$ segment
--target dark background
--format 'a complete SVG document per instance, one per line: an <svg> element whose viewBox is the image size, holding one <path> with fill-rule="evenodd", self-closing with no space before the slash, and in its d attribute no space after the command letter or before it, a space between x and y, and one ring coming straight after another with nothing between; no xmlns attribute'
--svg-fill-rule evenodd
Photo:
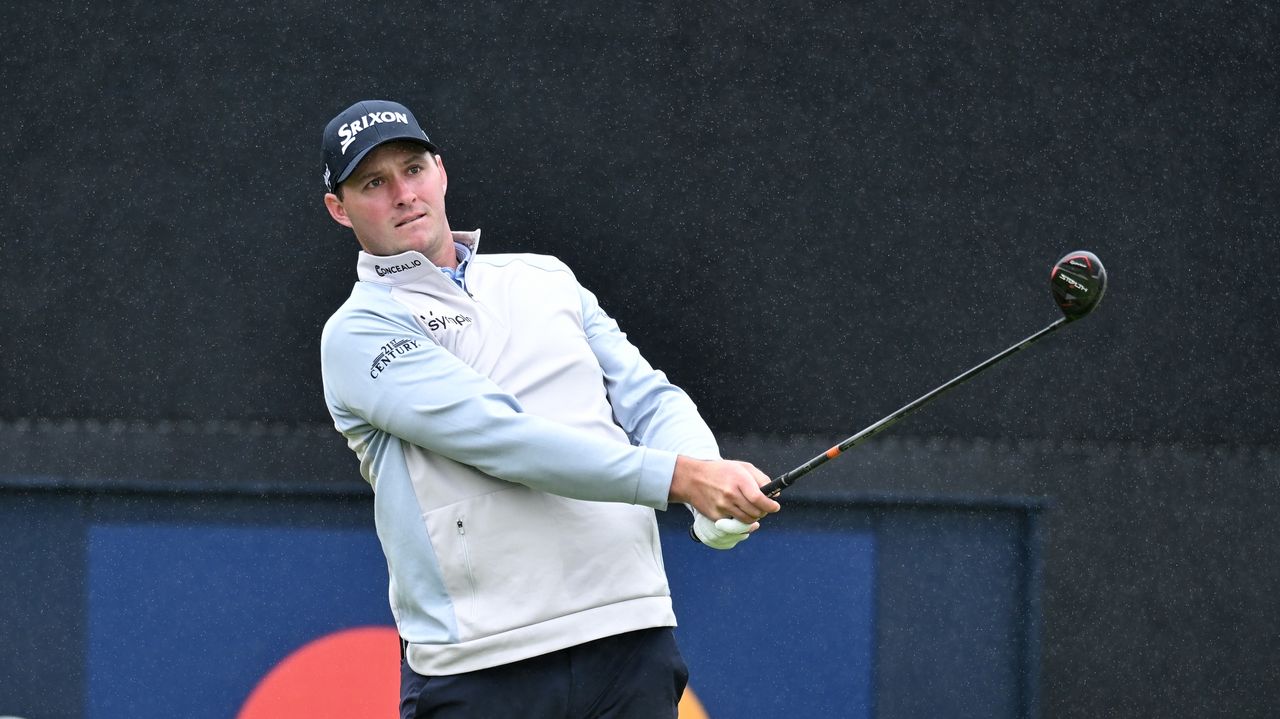
<svg viewBox="0 0 1280 719"><path fill-rule="evenodd" d="M326 120L357 99L392 98L410 106L444 153L454 228L483 227L482 250L554 253L570 264L651 360L689 391L729 450L777 474L1057 318L1047 287L1049 265L1073 248L1096 251L1112 275L1107 297L1096 314L930 406L820 480L867 491L1045 495L1052 503L1046 573L1044 699L1046 716L1261 716L1280 698L1279 533L1272 525L1280 501L1277 231L1280 227L1280 13L1268 3L964 3L672 2L615 7L570 0L554 3L248 4L10 3L3 61L5 202L0 203L0 433L7 476L83 476L125 482L172 473L175 464L211 481L349 480L357 469L328 425L319 379L318 332L354 282L355 240L323 212L319 137Z"/></svg>

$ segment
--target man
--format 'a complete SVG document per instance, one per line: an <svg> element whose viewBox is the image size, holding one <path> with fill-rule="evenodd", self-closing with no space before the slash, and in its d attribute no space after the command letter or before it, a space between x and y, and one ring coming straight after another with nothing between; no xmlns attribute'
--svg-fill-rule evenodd
<svg viewBox="0 0 1280 719"><path fill-rule="evenodd" d="M478 255L479 232L453 232L445 213L448 177L438 152L407 107L387 101L363 101L338 114L324 130L325 204L334 221L352 229L361 248L353 294L327 323L322 336L322 370L328 408L375 492L375 521L390 573L390 599L403 647L401 707L402 717L674 717L687 675L670 630L675 625L653 511L678 501L693 509L695 539L724 550L744 540L778 504L758 490L769 478L748 464L720 460L715 440L688 397L648 364L565 265L553 257L525 254Z"/></svg>

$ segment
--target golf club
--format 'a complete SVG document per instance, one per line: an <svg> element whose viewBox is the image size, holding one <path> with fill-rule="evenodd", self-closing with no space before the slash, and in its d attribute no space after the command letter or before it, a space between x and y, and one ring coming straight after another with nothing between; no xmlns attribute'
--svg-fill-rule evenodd
<svg viewBox="0 0 1280 719"><path fill-rule="evenodd" d="M1067 254L1052 267L1050 282L1052 296L1064 315L1046 327L952 379L815 457L761 487L762 493L774 498L801 477L834 458L880 433L904 417L946 392L1010 356L1032 345L1065 325L1088 314L1098 305L1106 289L1107 278L1105 269L1096 255L1087 251L1076 251Z"/></svg>

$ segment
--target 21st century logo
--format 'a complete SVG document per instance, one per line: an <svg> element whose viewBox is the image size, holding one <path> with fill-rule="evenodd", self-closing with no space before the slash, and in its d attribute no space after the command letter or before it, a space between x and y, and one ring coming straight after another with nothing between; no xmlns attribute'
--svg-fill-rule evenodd
<svg viewBox="0 0 1280 719"><path fill-rule="evenodd" d="M418 341L405 338L394 340L382 346L381 351L372 361L370 372L370 377L376 380L387 367L396 359L403 356L418 347Z"/></svg>

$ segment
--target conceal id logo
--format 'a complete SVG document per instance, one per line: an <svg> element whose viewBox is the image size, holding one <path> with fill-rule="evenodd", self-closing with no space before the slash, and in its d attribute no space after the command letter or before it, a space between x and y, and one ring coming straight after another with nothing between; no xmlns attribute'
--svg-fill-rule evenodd
<svg viewBox="0 0 1280 719"><path fill-rule="evenodd" d="M370 377L375 380L397 359L402 357L419 346L418 341L406 338L394 340L383 345L379 354L375 356L371 364Z"/></svg>
<svg viewBox="0 0 1280 719"><path fill-rule="evenodd" d="M439 332L454 327L460 328L471 325L474 321L472 317L460 313L452 315L437 315L431 311L428 316L419 315L419 319L423 322L425 327L432 332Z"/></svg>
<svg viewBox="0 0 1280 719"><path fill-rule="evenodd" d="M402 264L385 266L375 264L374 267L376 274L381 277L417 268L423 265L423 261L416 259L411 262Z"/></svg>

